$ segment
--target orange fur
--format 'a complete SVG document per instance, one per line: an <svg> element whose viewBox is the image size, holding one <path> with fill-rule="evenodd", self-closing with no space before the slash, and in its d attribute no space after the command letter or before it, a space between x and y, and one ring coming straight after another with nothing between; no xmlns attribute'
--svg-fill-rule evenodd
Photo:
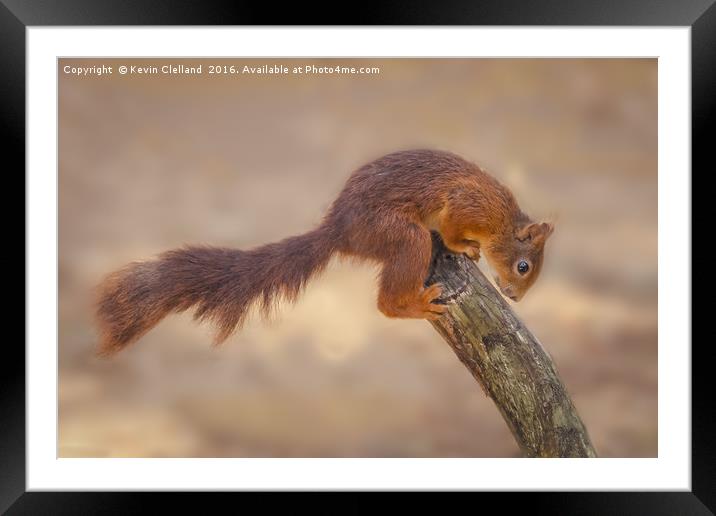
<svg viewBox="0 0 716 516"><path fill-rule="evenodd" d="M554 227L547 223L533 223L519 208L511 192L477 166L451 153L429 150L394 152L365 165L354 172L318 227L308 233L246 251L207 247L188 247L165 252L155 260L133 263L107 277L99 286L97 317L102 336L100 352L109 355L137 340L169 313L195 308L195 319L212 321L218 329L216 343L222 342L242 324L251 306L258 303L265 314L279 298L295 300L308 280L322 269L334 253L382 264L379 285L378 309L388 317L437 319L447 308L433 302L441 293L440 285L423 286L428 271L431 253L430 230L438 230L448 248L476 259L483 253L497 272L497 282L504 294L518 301L535 281L541 268L544 243ZM518 260L529 260L531 271L523 276L515 268Z"/></svg>

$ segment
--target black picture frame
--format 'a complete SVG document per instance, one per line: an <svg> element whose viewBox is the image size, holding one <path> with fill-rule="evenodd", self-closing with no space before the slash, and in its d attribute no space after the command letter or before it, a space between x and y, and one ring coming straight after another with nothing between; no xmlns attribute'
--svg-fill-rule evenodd
<svg viewBox="0 0 716 516"><path fill-rule="evenodd" d="M716 0L628 0L601 2L590 0L545 0L539 1L495 0L475 2L441 1L427 5L399 1L383 2L372 8L365 4L353 9L347 4L335 11L328 7L286 4L280 8L270 4L181 0L132 1L66 0L62 2L35 0L0 0L0 69L2 73L0 104L2 123L8 130L4 163L15 162L17 168L3 168L6 176L18 177L25 164L25 29L32 26L149 25L460 25L691 26L692 118L692 170L708 171L713 169L713 154L707 134L713 134L716 103ZM190 499L184 494L114 492L110 493L26 492L25 421L25 353L12 339L4 343L0 395L0 511L9 514L127 514L147 510L150 499L161 502L166 512L175 503L185 510L204 509L231 496L251 497L265 509L273 507L267 494L235 493L201 493ZM705 347L692 346L692 492L674 492L490 493L463 493L499 503L502 512L528 506L531 513L581 514L713 514L716 509L716 447L714 443L713 376ZM360 501L340 506L340 511L361 512L374 506L374 502ZM294 494L292 504L302 501L316 508L313 494ZM10 270L10 254L5 251L6 271ZM696 313L704 305L691 304ZM688 342L666 344L688 346ZM694 225L703 219L692 217ZM420 506L427 508L424 497Z"/></svg>

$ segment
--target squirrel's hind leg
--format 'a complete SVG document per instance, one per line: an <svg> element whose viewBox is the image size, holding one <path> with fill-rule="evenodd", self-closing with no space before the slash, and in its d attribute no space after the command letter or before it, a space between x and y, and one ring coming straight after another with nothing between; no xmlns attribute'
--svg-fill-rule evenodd
<svg viewBox="0 0 716 516"><path fill-rule="evenodd" d="M380 283L378 299L378 308L385 316L400 318L422 318L434 320L440 317L448 308L444 305L433 303L443 291L439 283L424 288L424 280L427 276L431 257L431 236L427 229L415 223L406 223L404 227L396 228L396 235L400 234L401 238L387 246L383 258L383 268L380 275Z"/></svg>

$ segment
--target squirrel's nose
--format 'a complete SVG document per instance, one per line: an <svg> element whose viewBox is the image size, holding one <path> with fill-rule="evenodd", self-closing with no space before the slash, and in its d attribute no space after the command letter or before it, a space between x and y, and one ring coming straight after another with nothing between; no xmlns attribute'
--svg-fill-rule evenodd
<svg viewBox="0 0 716 516"><path fill-rule="evenodd" d="M508 285L504 287L500 286L500 290L503 295L511 299L516 300L516 295L511 285Z"/></svg>

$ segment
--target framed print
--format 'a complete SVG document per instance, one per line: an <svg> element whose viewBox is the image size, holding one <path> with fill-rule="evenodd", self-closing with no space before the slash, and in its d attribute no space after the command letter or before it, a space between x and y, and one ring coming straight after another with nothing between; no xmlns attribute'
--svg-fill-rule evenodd
<svg viewBox="0 0 716 516"><path fill-rule="evenodd" d="M348 20L283 20L262 12L181 3L149 9L69 2L62 11L32 3L5 2L2 8L2 62L8 76L3 111L15 154L24 165L26 196L26 349L8 361L18 373L5 376L0 505L8 513L137 511L136 491L290 491L399 491L526 492L498 503L528 504L539 512L709 514L714 506L708 362L691 338L691 170L708 166L706 133L712 121L715 8L708 2L650 4L634 1L608 8L589 3L512 6L501 3L384 12L347 27Z"/></svg>

